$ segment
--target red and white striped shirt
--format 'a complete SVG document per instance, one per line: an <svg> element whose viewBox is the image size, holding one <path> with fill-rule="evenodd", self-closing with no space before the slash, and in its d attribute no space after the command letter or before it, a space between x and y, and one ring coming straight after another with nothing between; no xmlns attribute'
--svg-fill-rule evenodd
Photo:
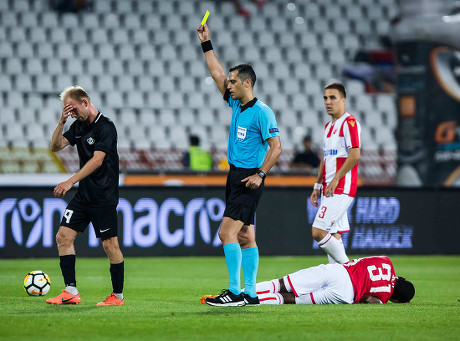
<svg viewBox="0 0 460 341"><path fill-rule="evenodd" d="M396 279L394 269L391 260L385 256L374 256L364 258L356 259L343 264L343 265L348 272L354 288L355 294L354 303L358 303L361 298L365 295L377 297L383 303L387 303L393 292Z"/></svg>
<svg viewBox="0 0 460 341"><path fill-rule="evenodd" d="M332 120L326 124L324 132L323 145L324 156L323 173L322 171L323 179L323 192L327 185L331 182L337 171L341 168L349 154L349 148L361 148L361 141L360 137L361 129L359 122L353 116L346 112L332 124ZM344 194L354 198L356 193L358 176L358 162L345 176L341 178L333 194Z"/></svg>

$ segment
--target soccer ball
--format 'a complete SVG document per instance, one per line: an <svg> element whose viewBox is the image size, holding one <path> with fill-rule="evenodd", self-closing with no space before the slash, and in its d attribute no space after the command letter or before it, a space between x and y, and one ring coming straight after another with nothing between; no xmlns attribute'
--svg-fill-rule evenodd
<svg viewBox="0 0 460 341"><path fill-rule="evenodd" d="M25 276L24 281L24 288L28 295L33 296L43 296L49 292L50 288L50 280L48 275L42 271L39 270L30 272Z"/></svg>

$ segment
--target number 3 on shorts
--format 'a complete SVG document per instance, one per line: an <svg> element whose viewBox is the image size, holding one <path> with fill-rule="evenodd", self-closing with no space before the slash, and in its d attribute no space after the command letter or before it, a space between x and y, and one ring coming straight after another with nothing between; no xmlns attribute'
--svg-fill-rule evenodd
<svg viewBox="0 0 460 341"><path fill-rule="evenodd" d="M66 209L63 216L66 220L66 223L69 223L72 215L75 212L72 210Z"/></svg>
<svg viewBox="0 0 460 341"><path fill-rule="evenodd" d="M317 216L322 219L323 218L324 218L326 210L327 210L327 207L326 206L322 206L320 209L320 214Z"/></svg>

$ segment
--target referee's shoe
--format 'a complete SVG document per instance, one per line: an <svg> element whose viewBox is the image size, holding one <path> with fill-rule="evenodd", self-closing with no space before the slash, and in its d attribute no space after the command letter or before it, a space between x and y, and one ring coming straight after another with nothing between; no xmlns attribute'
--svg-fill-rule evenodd
<svg viewBox="0 0 460 341"><path fill-rule="evenodd" d="M249 294L244 294L244 301L246 306L255 306L260 304L260 302L257 296L254 298L248 295Z"/></svg>
<svg viewBox="0 0 460 341"><path fill-rule="evenodd" d="M244 306L245 304L243 292L238 295L233 294L230 290L226 289L223 289L221 294L215 297L207 297L205 301L206 301L206 304L213 306L231 307Z"/></svg>

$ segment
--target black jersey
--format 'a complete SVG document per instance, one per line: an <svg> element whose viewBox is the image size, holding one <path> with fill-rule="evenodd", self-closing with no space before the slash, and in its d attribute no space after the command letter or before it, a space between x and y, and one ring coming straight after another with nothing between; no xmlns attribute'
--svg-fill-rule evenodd
<svg viewBox="0 0 460 341"><path fill-rule="evenodd" d="M79 156L81 169L93 156L95 151L101 151L107 153L101 166L88 176L80 181L75 199L82 203L94 206L106 206L118 204L119 195L118 191L119 179L119 158L117 150L117 132L114 124L111 120L99 113L96 118L89 126L86 122L77 121L73 122L69 129L63 135L69 142L72 146L76 145Z"/></svg>

